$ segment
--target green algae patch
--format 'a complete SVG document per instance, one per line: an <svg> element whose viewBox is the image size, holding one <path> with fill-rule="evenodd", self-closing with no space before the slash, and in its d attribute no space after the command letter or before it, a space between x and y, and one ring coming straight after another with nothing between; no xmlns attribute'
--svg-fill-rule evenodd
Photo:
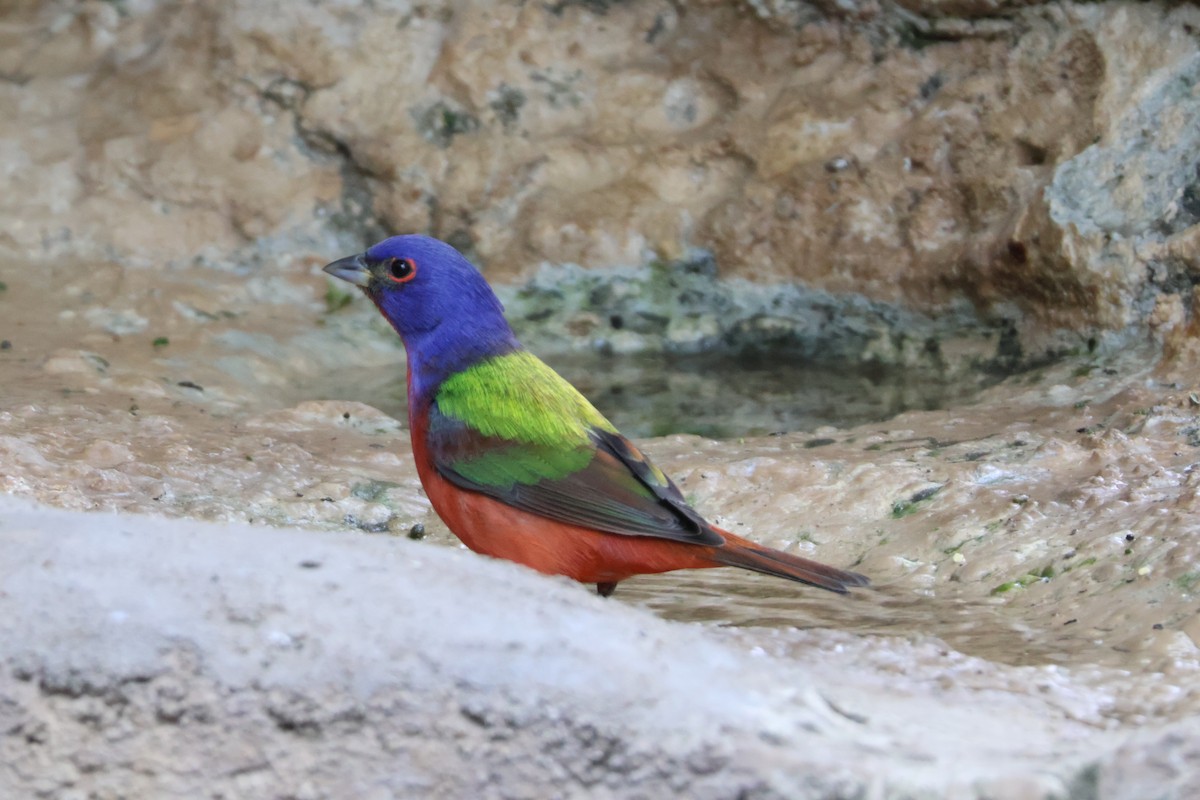
<svg viewBox="0 0 1200 800"><path fill-rule="evenodd" d="M387 504L387 495L390 490L400 488L400 484L388 481L372 480L354 483L350 491L352 496L365 501L382 503Z"/></svg>
<svg viewBox="0 0 1200 800"><path fill-rule="evenodd" d="M990 595L995 596L1003 594L1019 588L1023 588L1034 583L1052 580L1056 573L1053 565L1047 564L1039 570L1029 572L1013 580L1002 583L991 590Z"/></svg>
<svg viewBox="0 0 1200 800"><path fill-rule="evenodd" d="M1200 583L1200 571L1193 571L1185 573L1174 579L1173 582L1177 588L1184 592L1190 593L1196 590Z"/></svg>
<svg viewBox="0 0 1200 800"><path fill-rule="evenodd" d="M330 282L327 287L324 297L325 308L327 313L333 313L345 307L351 303L353 298L353 290L344 290L338 286Z"/></svg>
<svg viewBox="0 0 1200 800"><path fill-rule="evenodd" d="M897 501L893 505L891 515L892 519L900 519L915 513L924 505L934 498L945 486L938 485L918 491L906 500Z"/></svg>

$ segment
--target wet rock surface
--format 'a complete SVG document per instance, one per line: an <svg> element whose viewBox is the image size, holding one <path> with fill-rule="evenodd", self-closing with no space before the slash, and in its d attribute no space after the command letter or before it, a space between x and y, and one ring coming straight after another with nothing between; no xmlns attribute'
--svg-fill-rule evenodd
<svg viewBox="0 0 1200 800"><path fill-rule="evenodd" d="M291 283L207 269L178 273L45 263L14 266L4 298L9 348L0 354L6 405L0 412L0 488L10 496L2 513L4 660L0 681L7 750L20 753L0 776L8 793L126 790L186 797L199 784L242 795L381 796L528 796L550 779L567 795L659 796L669 786L694 796L847 796L1092 797L1189 796L1198 687L1196 476L1200 399L1160 365L1151 343L1117 356L1082 358L1009 378L951 410L911 411L883 422L719 441L684 435L643 441L644 447L710 519L762 542L869 573L876 586L845 599L727 570L631 579L605 604L577 587L463 553L422 497L403 423L360 401L322 399L328 374L402 374L397 347L359 312L327 310L318 276ZM66 516L20 504L20 497L64 508L124 514ZM90 296L97 271L121 288Z"/></svg>

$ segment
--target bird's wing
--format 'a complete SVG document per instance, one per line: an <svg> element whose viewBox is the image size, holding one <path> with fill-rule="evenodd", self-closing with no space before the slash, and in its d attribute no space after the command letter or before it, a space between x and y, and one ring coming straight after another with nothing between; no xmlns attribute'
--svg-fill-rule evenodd
<svg viewBox="0 0 1200 800"><path fill-rule="evenodd" d="M725 541L686 502L676 486L607 421L578 391L532 354L521 351L487 360L449 378L440 386L430 411L427 435L428 451L439 473L458 487L486 494L514 507L558 521L615 534L652 536L699 544L718 545Z"/></svg>

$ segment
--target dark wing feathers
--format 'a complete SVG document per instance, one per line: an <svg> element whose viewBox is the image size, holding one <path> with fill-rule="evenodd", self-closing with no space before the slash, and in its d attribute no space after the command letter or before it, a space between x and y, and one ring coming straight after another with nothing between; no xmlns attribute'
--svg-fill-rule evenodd
<svg viewBox="0 0 1200 800"><path fill-rule="evenodd" d="M601 452L607 452L629 471L666 506L675 514L690 522L700 534L707 532L704 543L718 545L724 541L698 513L688 505L682 494L673 481L654 465L626 438L618 433L595 430L592 435Z"/></svg>
<svg viewBox="0 0 1200 800"><path fill-rule="evenodd" d="M696 544L719 546L724 540L686 502L677 487L621 434L592 428L589 442L563 452L548 446L484 436L462 421L444 415L433 404L427 436L430 454L440 475L461 488L485 494L515 507L549 519L615 534L652 536ZM564 471L563 465L575 463L580 467Z"/></svg>

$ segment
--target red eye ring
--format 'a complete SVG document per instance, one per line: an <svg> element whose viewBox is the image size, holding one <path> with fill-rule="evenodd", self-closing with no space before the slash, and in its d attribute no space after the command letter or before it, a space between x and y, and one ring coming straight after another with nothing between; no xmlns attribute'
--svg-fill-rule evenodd
<svg viewBox="0 0 1200 800"><path fill-rule="evenodd" d="M385 264L389 278L394 282L399 283L406 283L412 280L416 275L417 271L417 267L415 263L412 259L404 258L389 258Z"/></svg>

